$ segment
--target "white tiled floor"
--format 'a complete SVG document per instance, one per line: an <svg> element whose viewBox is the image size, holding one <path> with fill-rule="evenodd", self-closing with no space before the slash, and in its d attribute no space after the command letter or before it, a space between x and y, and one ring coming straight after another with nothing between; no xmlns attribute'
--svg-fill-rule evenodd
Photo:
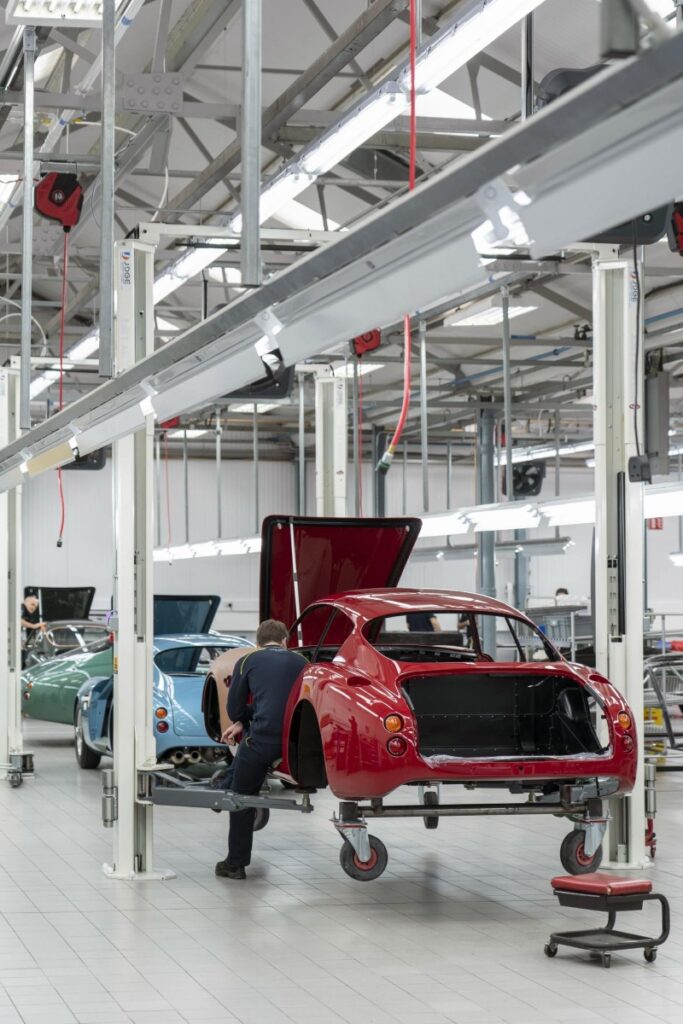
<svg viewBox="0 0 683 1024"><path fill-rule="evenodd" d="M388 871L374 883L357 883L344 876L338 863L339 841L329 819L335 803L329 794L317 794L313 815L273 814L269 826L256 836L254 860L246 883L215 879L214 863L224 855L227 817L197 810L156 809L157 865L175 868L178 878L165 883L124 883L104 878L100 864L110 857L111 835L100 826L100 773L77 769L68 729L27 722L27 747L36 753L37 778L15 791L0 782L0 1024L292 1024L642 1024L683 1022L683 775L660 775L659 854L651 877L672 902L673 934L654 965L646 965L638 952L614 957L610 971L569 950L548 961L542 947L551 928L578 927L592 916L557 907L548 880L561 870L557 851L568 824L554 819L445 819L436 832L427 832L419 821L389 820L372 826L390 848ZM656 912L648 907L633 927L656 930Z"/></svg>

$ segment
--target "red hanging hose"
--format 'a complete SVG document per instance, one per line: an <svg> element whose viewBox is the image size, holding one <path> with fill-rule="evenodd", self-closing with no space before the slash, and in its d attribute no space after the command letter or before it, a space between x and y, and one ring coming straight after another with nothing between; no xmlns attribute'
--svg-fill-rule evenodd
<svg viewBox="0 0 683 1024"><path fill-rule="evenodd" d="M390 468L406 422L410 405L411 389L411 367L412 345L411 315L407 313L404 317L404 381L402 406L398 422L391 440L377 466L378 471L386 473ZM409 191L415 190L416 182L417 133L416 106L416 65L417 43L417 7L416 0L410 0L410 135L409 158Z"/></svg>
<svg viewBox="0 0 683 1024"><path fill-rule="evenodd" d="M59 397L58 401L59 411L63 410L64 398L63 394L64 376L64 350L67 292L68 268L68 243L69 233L65 229L64 234L60 323L59 342ZM62 547L65 524L66 512L62 473L61 466L57 471L59 503L60 507L60 522L57 543L57 547Z"/></svg>

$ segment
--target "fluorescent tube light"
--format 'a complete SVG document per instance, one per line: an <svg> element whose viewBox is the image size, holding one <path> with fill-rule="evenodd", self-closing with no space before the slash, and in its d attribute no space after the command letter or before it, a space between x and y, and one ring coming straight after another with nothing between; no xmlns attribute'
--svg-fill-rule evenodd
<svg viewBox="0 0 683 1024"><path fill-rule="evenodd" d="M488 310L470 314L465 313L462 317L458 316L446 321L446 325L451 326L468 327L477 327L497 325L503 323L503 312L502 308L494 307ZM530 313L538 309L538 306L509 306L509 317L510 319Z"/></svg>
<svg viewBox="0 0 683 1024"><path fill-rule="evenodd" d="M259 210L259 220L261 224L270 218L283 206L307 189L315 179L298 164L293 164L286 167L284 171L272 180L261 192ZM230 222L231 229L237 233L241 233L242 227L242 214L238 213Z"/></svg>
<svg viewBox="0 0 683 1024"><path fill-rule="evenodd" d="M215 546L217 551L220 555L231 556L236 555L255 554L260 553L262 543L260 535L248 538L216 541Z"/></svg>
<svg viewBox="0 0 683 1024"><path fill-rule="evenodd" d="M513 448L512 457L513 464L517 464L532 461L543 460L553 458L558 454L558 450L555 446L546 445L537 447ZM594 443L592 440L560 445L559 450L559 455L564 456L594 451ZM506 451L501 451L497 460L497 465L504 467L507 463L507 455Z"/></svg>
<svg viewBox="0 0 683 1024"><path fill-rule="evenodd" d="M499 530L511 530L537 527L540 523L540 516L537 508L529 503L523 505L513 502L509 502L498 506L485 506L466 510L467 518L473 522L475 532L491 532Z"/></svg>
<svg viewBox="0 0 683 1024"><path fill-rule="evenodd" d="M461 327L472 326L491 326L501 324L503 320L503 309L498 298L475 303L467 308L461 310L446 319L444 325ZM538 309L538 305L510 305L509 310L509 318L512 319L534 311Z"/></svg>
<svg viewBox="0 0 683 1024"><path fill-rule="evenodd" d="M543 0L489 0L472 9L467 16L450 27L434 40L418 55L416 70L416 84L418 91L423 92L438 86L457 70L465 65L523 18L539 7ZM405 68L398 80L407 92L410 85L410 68Z"/></svg>
<svg viewBox="0 0 683 1024"><path fill-rule="evenodd" d="M644 498L644 515L646 519L652 518L683 515L683 489L669 490L660 491L646 488Z"/></svg>
<svg viewBox="0 0 683 1024"><path fill-rule="evenodd" d="M541 514L546 518L550 527L570 525L595 524L596 518L595 499L584 499L561 502L552 502L539 505Z"/></svg>
<svg viewBox="0 0 683 1024"><path fill-rule="evenodd" d="M333 372L335 377L351 379L354 377L354 362L348 362L343 364L336 366ZM359 360L358 365L358 376L363 376L377 371L383 369L385 364L368 362L368 363Z"/></svg>
<svg viewBox="0 0 683 1024"><path fill-rule="evenodd" d="M231 412L240 413L253 413L254 409L254 404L256 404L256 410L257 414L266 413L278 407L278 405L283 404L278 402L268 403L259 403L248 402L237 405L230 405L229 408Z"/></svg>
<svg viewBox="0 0 683 1024"><path fill-rule="evenodd" d="M355 108L334 128L308 147L301 158L301 166L306 173L316 177L326 172L340 163L343 159L400 115L406 112L408 103L406 92L394 82L390 82L376 93L370 96Z"/></svg>
<svg viewBox="0 0 683 1024"><path fill-rule="evenodd" d="M167 439L183 439L187 436L187 439L195 439L209 432L205 429L201 429L189 428L186 430L182 429L171 430L167 435Z"/></svg>
<svg viewBox="0 0 683 1024"><path fill-rule="evenodd" d="M422 524L419 536L423 538L461 534L466 534L469 530L470 524L460 513L454 512L453 513L441 514L431 516L427 515L422 518Z"/></svg>
<svg viewBox="0 0 683 1024"><path fill-rule="evenodd" d="M674 566L679 567L683 567L683 551L679 551L677 552L672 552L669 557Z"/></svg>
<svg viewBox="0 0 683 1024"><path fill-rule="evenodd" d="M85 27L102 27L102 0L9 0L5 15L7 24L18 24L40 26L72 28ZM116 9L124 0L115 0Z"/></svg>

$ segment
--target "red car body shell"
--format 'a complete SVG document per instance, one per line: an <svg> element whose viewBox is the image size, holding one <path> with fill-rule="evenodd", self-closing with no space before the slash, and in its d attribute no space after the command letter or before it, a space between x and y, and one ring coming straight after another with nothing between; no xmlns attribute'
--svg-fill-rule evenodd
<svg viewBox="0 0 683 1024"><path fill-rule="evenodd" d="M298 722L304 709L310 724L312 711L320 735L327 783L340 799L382 798L405 783L435 782L524 785L616 778L620 794L633 789L637 763L636 731L632 715L621 694L597 671L567 662L549 645L552 661L500 663L481 655L465 662L397 661L375 647L363 631L372 620L414 612L504 616L536 628L529 617L494 599L463 592L401 589L397 585L422 526L420 519L401 517L378 519L335 519L272 515L264 520L262 533L260 617L279 619L291 628L290 647L304 646L301 622L311 609L321 608L321 622L335 609L344 617L344 629L326 633L330 657L324 661L315 659L315 642L304 644L314 656L293 688L284 718L282 770L297 779L297 766L289 761L296 752ZM463 757L421 755L418 723L401 686L413 676L455 675L466 672L472 686L477 674L538 676L540 680L556 674L587 690L601 708L608 736L601 753L565 756ZM392 738L383 721L390 713L402 716L405 751L398 755L390 753L386 743Z"/></svg>
<svg viewBox="0 0 683 1024"><path fill-rule="evenodd" d="M638 761L634 730L623 727L618 716L632 714L620 693L597 671L569 663L558 656L558 661L495 663L483 660L465 665L397 662L376 649L363 634L363 628L373 619L410 612L431 611L503 615L533 625L530 619L499 601L465 593L391 588L334 595L315 603L341 611L354 625L331 662L313 663L304 669L290 696L285 720L282 771L289 773L289 740L295 718L303 703L309 703L319 725L328 784L339 799L383 798L402 784L425 782L509 784L539 782L568 782L607 777L618 780L620 794L633 789ZM545 678L554 673L587 688L602 708L610 741L605 753L593 755L494 758L425 757L420 754L417 722L401 688L403 682L416 675L452 675L465 670L469 676L490 673L494 667L496 675L521 672ZM404 721L405 754L394 756L386 748L391 735L384 726L385 717L398 713Z"/></svg>

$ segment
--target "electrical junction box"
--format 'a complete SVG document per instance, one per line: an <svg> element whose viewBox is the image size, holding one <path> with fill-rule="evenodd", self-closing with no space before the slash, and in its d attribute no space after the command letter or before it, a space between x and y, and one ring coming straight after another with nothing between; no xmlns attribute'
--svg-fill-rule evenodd
<svg viewBox="0 0 683 1024"><path fill-rule="evenodd" d="M652 475L665 475L669 473L670 374L661 370L646 375L644 382L645 446L649 461Z"/></svg>

